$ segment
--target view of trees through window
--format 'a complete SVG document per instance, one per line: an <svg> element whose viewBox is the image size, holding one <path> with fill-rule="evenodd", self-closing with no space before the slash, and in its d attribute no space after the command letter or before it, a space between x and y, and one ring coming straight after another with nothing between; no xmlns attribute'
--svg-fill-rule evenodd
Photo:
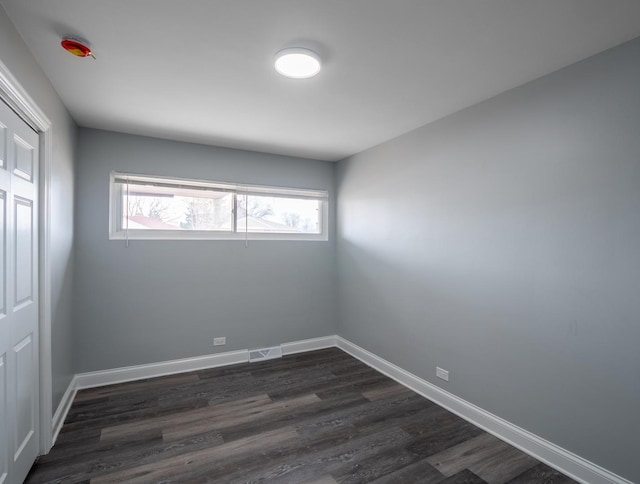
<svg viewBox="0 0 640 484"><path fill-rule="evenodd" d="M320 200L264 195L247 195L209 189L205 189L143 185L134 185L128 192L122 191L122 206L127 208L123 212L122 227L131 230L187 230L210 231L234 231L234 213L236 232L275 233L297 233L320 234Z"/></svg>
<svg viewBox="0 0 640 484"><path fill-rule="evenodd" d="M300 199L269 196L245 195L237 195L238 210L237 219L237 229L240 233L244 231L253 232L284 233L309 233L316 234L320 233L319 214L319 202L315 200Z"/></svg>
<svg viewBox="0 0 640 484"><path fill-rule="evenodd" d="M165 230L232 230L232 194L219 191L191 189L178 189L171 187L136 186L127 193L123 193L123 206L127 207L126 213L123 213L123 227L130 229Z"/></svg>

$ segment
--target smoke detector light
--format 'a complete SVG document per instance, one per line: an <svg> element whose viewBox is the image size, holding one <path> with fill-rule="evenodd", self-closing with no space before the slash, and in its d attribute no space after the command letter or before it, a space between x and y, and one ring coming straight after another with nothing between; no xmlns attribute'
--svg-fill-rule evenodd
<svg viewBox="0 0 640 484"><path fill-rule="evenodd" d="M81 39L70 37L64 37L61 41L61 46L67 51L73 55L83 58L87 57L91 57L95 60L95 57L88 43Z"/></svg>
<svg viewBox="0 0 640 484"><path fill-rule="evenodd" d="M303 79L312 77L318 74L321 68L321 61L319 56L314 52L310 50L302 48L288 48L280 51L275 55L275 68L277 72L286 77L297 79Z"/></svg>

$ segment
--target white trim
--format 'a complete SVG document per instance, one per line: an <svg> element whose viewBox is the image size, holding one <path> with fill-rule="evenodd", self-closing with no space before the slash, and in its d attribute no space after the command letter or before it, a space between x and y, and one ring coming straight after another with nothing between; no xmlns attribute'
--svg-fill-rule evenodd
<svg viewBox="0 0 640 484"><path fill-rule="evenodd" d="M52 446L56 440L59 433L64 424L67 415L70 409L77 392L77 378L75 375L69 384L53 416L52 425Z"/></svg>
<svg viewBox="0 0 640 484"><path fill-rule="evenodd" d="M44 132L51 127L51 123L48 118L1 60L0 61L0 91L4 100L9 102L12 108L17 109L22 117L24 117L36 130Z"/></svg>
<svg viewBox="0 0 640 484"><path fill-rule="evenodd" d="M115 384L193 371L248 362L248 350L239 350L197 357L187 358L99 371L80 373L74 376L65 393L54 415L52 426L53 445L63 425L78 390Z"/></svg>
<svg viewBox="0 0 640 484"><path fill-rule="evenodd" d="M134 240L157 241L185 240L200 241L244 241L248 238L249 241L291 241L314 242L324 242L328 241L328 234L282 233L239 232L223 231L167 230L157 230L129 229L127 236L127 231L123 230L109 233L109 240Z"/></svg>
<svg viewBox="0 0 640 484"><path fill-rule="evenodd" d="M200 180L129 174L112 171L110 175L109 188L109 240L179 240L189 240L292 241L325 242L329 240L329 194L327 190L259 186ZM163 230L157 229L151 230L122 227L122 199L123 183L116 180L130 180L140 182L161 183L165 186L173 186L177 188L185 188L200 187L223 191L233 194L234 200L232 214L232 230L189 230L171 229ZM307 200L316 200L319 204L320 233L272 232L258 232L240 231L236 225L238 220L236 195L270 195L285 198L295 198Z"/></svg>
<svg viewBox="0 0 640 484"><path fill-rule="evenodd" d="M337 347L408 388L443 407L515 447L529 454L579 482L587 484L633 484L633 483L593 463L444 390L337 335L327 336L280 344L284 356L326 348ZM66 392L54 418L55 423L54 432L56 438L65 419L76 391L83 388L89 388L166 375L248 362L248 350L240 350L197 357L79 374L75 376Z"/></svg>
<svg viewBox="0 0 640 484"><path fill-rule="evenodd" d="M78 390L162 376L248 362L249 358L249 350L239 350L202 356L120 368L76 374L69 385L53 417L52 432L52 446L60 432L72 403ZM333 347L336 347L336 335L284 343L280 345L283 355L288 355Z"/></svg>
<svg viewBox="0 0 640 484"><path fill-rule="evenodd" d="M232 351L201 356L119 368L108 370L80 373L74 377L75 389L82 389L102 386L162 376L248 362L249 358L249 349ZM283 355L287 355L332 347L336 347L336 335L284 343L280 345Z"/></svg>
<svg viewBox="0 0 640 484"><path fill-rule="evenodd" d="M52 419L52 366L51 343L51 318L52 314L51 295L50 225L50 198L52 147L52 123L1 60L0 62L0 99L6 102L22 116L40 135L39 214L39 356L40 383L39 388L39 417L40 453L46 454L53 444L51 429Z"/></svg>
<svg viewBox="0 0 640 484"><path fill-rule="evenodd" d="M339 336L335 338L337 347L408 388L443 407L506 442L578 481L587 484L633 484L633 483L593 463L497 416L430 383Z"/></svg>
<svg viewBox="0 0 640 484"><path fill-rule="evenodd" d="M40 341L40 392L41 452L48 453L53 443L53 437L51 431L53 399L52 370L52 336L51 332L52 318L52 267L50 254L51 240L51 186L52 134L52 127L41 133L40 189L39 194L40 199L39 230L39 265L40 283L39 287L40 317L39 337Z"/></svg>
<svg viewBox="0 0 640 484"><path fill-rule="evenodd" d="M84 389L108 385L187 372L248 362L248 350L239 350L196 357L173 360L148 364L145 364L106 370L82 373L76 375L76 389Z"/></svg>
<svg viewBox="0 0 640 484"><path fill-rule="evenodd" d="M283 355L288 355L305 352L328 348L335 347L337 346L336 342L337 336L332 334L331 336L321 337L280 344Z"/></svg>

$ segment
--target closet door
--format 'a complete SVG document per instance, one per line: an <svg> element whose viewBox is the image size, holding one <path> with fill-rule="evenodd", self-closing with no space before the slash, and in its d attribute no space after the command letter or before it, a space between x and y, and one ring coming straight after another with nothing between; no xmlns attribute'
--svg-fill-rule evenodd
<svg viewBox="0 0 640 484"><path fill-rule="evenodd" d="M38 304L38 205L37 201L38 185L38 135L5 104L0 101L0 417L0 483L22 482L38 454L39 430L39 371Z"/></svg>

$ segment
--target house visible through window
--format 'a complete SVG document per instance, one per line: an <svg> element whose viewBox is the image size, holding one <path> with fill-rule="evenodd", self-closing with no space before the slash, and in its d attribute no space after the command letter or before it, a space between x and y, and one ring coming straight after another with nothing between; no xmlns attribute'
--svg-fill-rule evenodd
<svg viewBox="0 0 640 484"><path fill-rule="evenodd" d="M111 173L111 208L110 239L274 239L327 240L327 191L242 185L235 184Z"/></svg>

